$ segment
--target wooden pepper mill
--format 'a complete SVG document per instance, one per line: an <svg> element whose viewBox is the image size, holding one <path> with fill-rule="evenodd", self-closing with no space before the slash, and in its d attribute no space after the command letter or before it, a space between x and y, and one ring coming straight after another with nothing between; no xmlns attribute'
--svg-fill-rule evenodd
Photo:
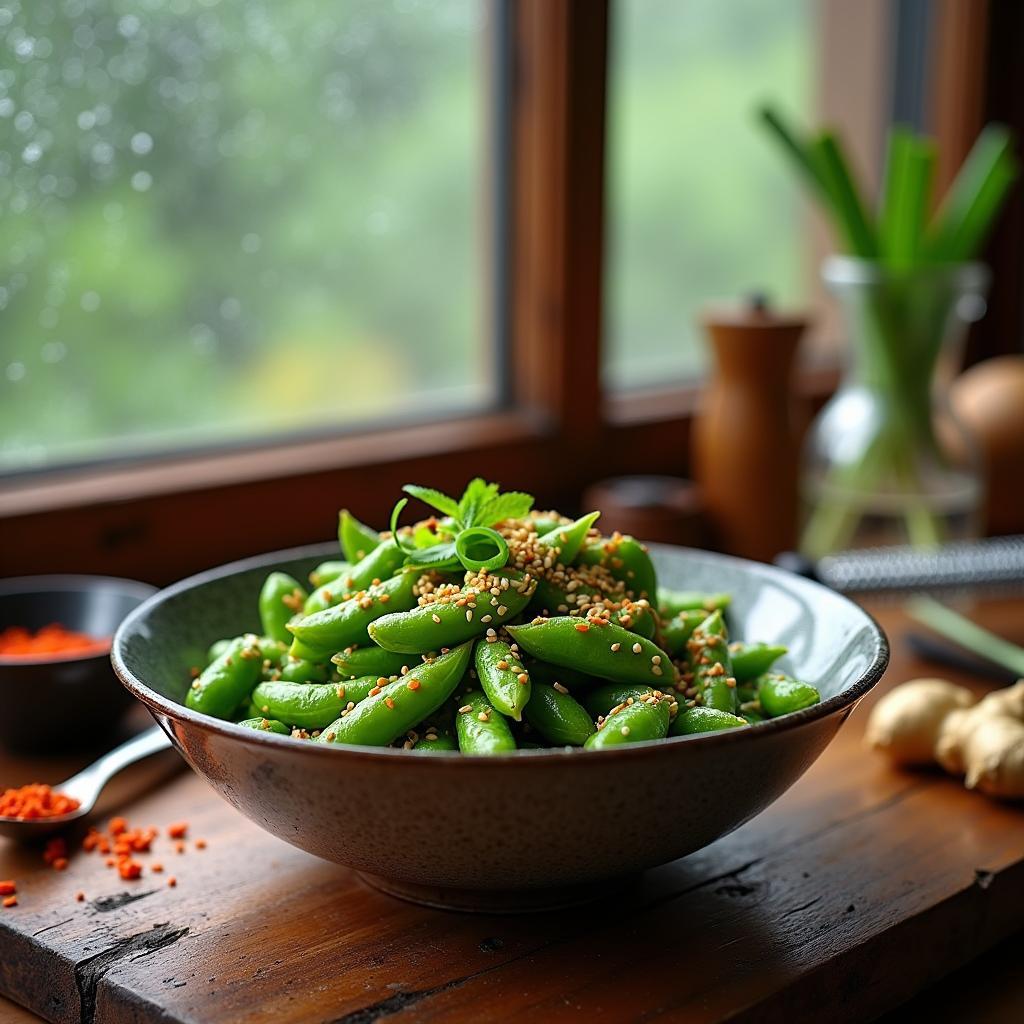
<svg viewBox="0 0 1024 1024"><path fill-rule="evenodd" d="M799 341L808 323L804 317L775 315L763 296L754 296L743 304L706 310L701 322L709 337L715 363L693 431L691 458L694 478L700 488L712 538L719 548L735 555L765 561L796 545L798 521L799 436L792 409L791 374Z"/></svg>

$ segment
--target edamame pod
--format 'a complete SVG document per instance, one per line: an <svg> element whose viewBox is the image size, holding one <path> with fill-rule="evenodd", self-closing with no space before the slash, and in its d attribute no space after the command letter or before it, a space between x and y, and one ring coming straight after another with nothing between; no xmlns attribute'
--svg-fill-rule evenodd
<svg viewBox="0 0 1024 1024"><path fill-rule="evenodd" d="M571 565L576 558L591 528L600 515L600 511L594 511L569 524L564 525L558 524L542 533L538 525L538 543L548 548L558 550L557 562L565 566Z"/></svg>
<svg viewBox="0 0 1024 1024"><path fill-rule="evenodd" d="M532 597L535 581L529 576L508 568L490 571L467 571L463 588L449 592L442 589L437 600L405 611L384 615L370 624L369 633L372 640L387 650L403 653L424 653L455 645L485 633L494 636L501 625L515 618Z"/></svg>
<svg viewBox="0 0 1024 1024"><path fill-rule="evenodd" d="M787 647L779 645L770 645L762 643L736 643L729 646L733 674L739 684L750 682L768 671L776 660L788 651Z"/></svg>
<svg viewBox="0 0 1024 1024"><path fill-rule="evenodd" d="M290 642L291 638L286 626L290 619L302 610L308 594L298 581L288 574L281 572L271 572L265 580L258 599L258 607L263 634L279 641Z"/></svg>
<svg viewBox="0 0 1024 1024"><path fill-rule="evenodd" d="M459 750L465 754L488 755L505 753L516 749L516 744L506 719L492 705L482 691L472 691L461 698L463 702L455 719Z"/></svg>
<svg viewBox="0 0 1024 1024"><path fill-rule="evenodd" d="M367 697L350 711L345 712L320 734L320 742L386 746L437 711L455 691L464 676L472 655L472 644L466 643L445 654L440 655L393 682L373 688Z"/></svg>
<svg viewBox="0 0 1024 1024"><path fill-rule="evenodd" d="M347 561L329 560L319 564L309 575L310 584L317 589L336 579L344 573L351 570L351 564Z"/></svg>
<svg viewBox="0 0 1024 1024"><path fill-rule="evenodd" d="M365 685L352 685L360 681L341 683L306 683L272 682L260 683L253 692L252 700L262 714L294 726L309 729L320 729L334 721L349 704L358 704L378 684L376 680L365 680Z"/></svg>
<svg viewBox="0 0 1024 1024"><path fill-rule="evenodd" d="M668 655L651 641L612 623L599 624L566 616L535 621L525 625L508 627L508 631L523 650L536 657L554 664L580 669L597 677L619 682L654 685L674 683L675 669Z"/></svg>
<svg viewBox="0 0 1024 1024"><path fill-rule="evenodd" d="M227 638L218 640L213 642L208 649L206 659L206 664L208 665L225 652L230 646L235 638Z"/></svg>
<svg viewBox="0 0 1024 1024"><path fill-rule="evenodd" d="M540 578L530 605L540 612L550 615L563 615L570 614L582 618L594 606L609 608L612 621L637 634L650 638L654 635L657 625L653 610L646 599L634 601L622 594L602 594L597 588L584 584L577 584L571 591Z"/></svg>
<svg viewBox="0 0 1024 1024"><path fill-rule="evenodd" d="M628 702L631 698L635 701L654 691L651 686L608 683L586 693L583 699L584 706L593 719L607 715L610 710L620 704Z"/></svg>
<svg viewBox="0 0 1024 1024"><path fill-rule="evenodd" d="M524 707L524 715L527 721L545 740L554 745L582 746L595 730L595 726L586 710L568 693L543 683L534 682L530 702Z"/></svg>
<svg viewBox="0 0 1024 1024"><path fill-rule="evenodd" d="M478 640L475 646L474 655L475 667L480 685L487 698L500 714L509 716L516 721L521 721L523 708L529 700L531 692L531 680L519 656L506 642L499 640L489 643L485 640Z"/></svg>
<svg viewBox="0 0 1024 1024"><path fill-rule="evenodd" d="M444 733L428 733L417 740L412 750L430 753L458 750L458 746L451 736Z"/></svg>
<svg viewBox="0 0 1024 1024"><path fill-rule="evenodd" d="M262 717L253 717L241 721L237 723L243 727L259 731L271 732L280 735L290 735L291 730L286 726L282 722Z"/></svg>
<svg viewBox="0 0 1024 1024"><path fill-rule="evenodd" d="M284 658L283 664L275 674L277 678L272 681L278 681L296 683L323 683L327 681L330 673L327 665L322 662L315 662L305 659L297 658L289 655Z"/></svg>
<svg viewBox="0 0 1024 1024"><path fill-rule="evenodd" d="M647 549L632 537L616 532L610 537L584 543L576 560L581 564L600 565L607 569L614 577L623 581L627 589L637 598L644 597L654 601L657 591L656 572Z"/></svg>
<svg viewBox="0 0 1024 1024"><path fill-rule="evenodd" d="M381 582L388 581L404 562L406 556L392 539L380 544L338 577L316 590L306 601L303 611L307 615L335 606L357 593L375 585L374 581Z"/></svg>
<svg viewBox="0 0 1024 1024"><path fill-rule="evenodd" d="M670 618L684 611L702 611L709 613L715 610L725 610L731 602L731 595L727 593L709 593L697 591L675 591L665 588L657 588L657 603L659 612L663 618Z"/></svg>
<svg viewBox="0 0 1024 1024"><path fill-rule="evenodd" d="M807 708L820 702L820 695L817 689L809 684L799 681L780 673L769 673L761 677L758 691L761 708L767 717L774 718Z"/></svg>
<svg viewBox="0 0 1024 1024"><path fill-rule="evenodd" d="M705 706L734 714L737 710L736 681L733 675L728 647L728 636L721 610L716 610L709 615L694 632L687 645L687 662L693 677L693 684L697 691L697 701Z"/></svg>
<svg viewBox="0 0 1024 1024"><path fill-rule="evenodd" d="M415 589L417 578L416 573L403 573L357 593L342 603L304 617L289 624L289 629L305 650L311 649L323 657L350 646L366 643L368 626L376 620L393 612L413 608L417 600ZM310 657L293 649L292 653L302 657ZM316 655L310 660L318 660Z"/></svg>
<svg viewBox="0 0 1024 1024"><path fill-rule="evenodd" d="M747 724L743 718L725 711L710 707L696 706L679 711L669 730L671 735L688 735L716 731L743 726Z"/></svg>
<svg viewBox="0 0 1024 1024"><path fill-rule="evenodd" d="M258 683L263 659L258 643L258 638L250 634L232 640L230 644L192 683L187 693L185 703L188 708L222 719L228 719Z"/></svg>
<svg viewBox="0 0 1024 1024"><path fill-rule="evenodd" d="M350 563L357 563L381 545L382 541L378 532L363 524L344 508L339 514L339 527L338 534L340 546L345 557Z"/></svg>
<svg viewBox="0 0 1024 1024"><path fill-rule="evenodd" d="M353 677L366 675L389 676L398 674L404 666L411 667L421 662L418 657L387 651L376 645L368 642L354 647L349 647L334 655L331 659L342 675Z"/></svg>
<svg viewBox="0 0 1024 1024"><path fill-rule="evenodd" d="M652 691L637 698L616 705L598 726L596 732L588 738L584 745L585 749L601 749L622 744L650 740L663 739L668 732L670 721L670 710L673 700L657 691Z"/></svg>
<svg viewBox="0 0 1024 1024"><path fill-rule="evenodd" d="M702 610L688 610L680 612L663 624L661 628L661 638L664 649L673 657L685 655L687 643L695 630L706 617L707 613Z"/></svg>

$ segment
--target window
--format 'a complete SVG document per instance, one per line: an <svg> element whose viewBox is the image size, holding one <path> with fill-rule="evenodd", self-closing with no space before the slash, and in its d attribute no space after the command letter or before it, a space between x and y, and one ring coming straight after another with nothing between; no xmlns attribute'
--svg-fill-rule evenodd
<svg viewBox="0 0 1024 1024"><path fill-rule="evenodd" d="M345 428L374 421L443 416L492 404L499 389L491 347L488 154L490 57L487 0L62 0L0 0L0 472Z"/></svg>
<svg viewBox="0 0 1024 1024"><path fill-rule="evenodd" d="M704 366L704 347L697 321L700 309L713 299L736 299L749 292L762 291L782 305L808 298L806 225L797 182L755 120L756 107L768 99L809 122L817 106L812 86L816 37L813 5L807 0L616 0L611 9L611 47L609 77L609 210L606 276L606 383L612 388L628 388L694 377Z"/></svg>

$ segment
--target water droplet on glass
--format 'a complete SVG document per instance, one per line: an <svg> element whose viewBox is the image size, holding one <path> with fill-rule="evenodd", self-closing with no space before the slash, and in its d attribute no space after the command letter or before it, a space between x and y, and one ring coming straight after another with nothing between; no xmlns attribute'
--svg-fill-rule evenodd
<svg viewBox="0 0 1024 1024"><path fill-rule="evenodd" d="M87 291L82 294L80 301L81 308L87 312L94 312L99 309L101 302L100 295L94 291Z"/></svg>
<svg viewBox="0 0 1024 1024"><path fill-rule="evenodd" d="M28 164L33 164L39 160L43 153L42 147L36 142L32 142L23 149L22 154L23 161Z"/></svg>
<svg viewBox="0 0 1024 1024"><path fill-rule="evenodd" d="M233 297L227 297L221 303L219 309L222 318L226 320L236 320L241 314L241 305L238 299Z"/></svg>
<svg viewBox="0 0 1024 1024"><path fill-rule="evenodd" d="M97 142L91 148L90 153L92 160L98 164L107 164L111 163L114 157L114 149L108 142Z"/></svg>
<svg viewBox="0 0 1024 1024"><path fill-rule="evenodd" d="M140 19L131 13L120 18L117 26L119 34L125 38L130 38L137 33L141 25Z"/></svg>
<svg viewBox="0 0 1024 1024"><path fill-rule="evenodd" d="M15 110L15 103L10 97L4 97L0 99L0 117L8 118L12 116Z"/></svg>
<svg viewBox="0 0 1024 1024"><path fill-rule="evenodd" d="M29 111L23 110L18 112L14 119L14 126L19 131L25 133L31 130L35 123L35 118Z"/></svg>
<svg viewBox="0 0 1024 1024"><path fill-rule="evenodd" d="M133 153L137 155L145 155L151 152L153 145L153 139L148 133L143 131L133 135L130 142L130 147Z"/></svg>
<svg viewBox="0 0 1024 1024"><path fill-rule="evenodd" d="M21 381L26 375L26 369L23 363L19 362L12 362L5 368L5 375L8 381L15 383Z"/></svg>
<svg viewBox="0 0 1024 1024"><path fill-rule="evenodd" d="M131 187L138 192L145 192L152 186L152 177L147 171L138 171L133 174L131 178Z"/></svg>
<svg viewBox="0 0 1024 1024"><path fill-rule="evenodd" d="M52 341L44 344L41 349L41 357L43 361L50 364L54 364L63 360L67 354L67 347L63 342L57 341Z"/></svg>
<svg viewBox="0 0 1024 1024"><path fill-rule="evenodd" d="M78 114L77 121L78 127L84 131L92 129L96 123L96 114L91 110L86 110Z"/></svg>

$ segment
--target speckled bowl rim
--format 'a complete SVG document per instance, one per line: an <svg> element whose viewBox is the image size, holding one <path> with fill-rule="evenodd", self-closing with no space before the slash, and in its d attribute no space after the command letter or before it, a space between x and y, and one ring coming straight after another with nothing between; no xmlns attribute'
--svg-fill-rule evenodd
<svg viewBox="0 0 1024 1024"><path fill-rule="evenodd" d="M13 596L33 594L51 594L68 591L78 592L89 591L99 586L115 589L127 596L137 598L141 604L158 595L159 588L135 579L89 574L43 574L0 578L0 596ZM0 668L25 667L35 667L66 664L70 662L90 663L96 661L106 661L110 659L113 646L113 641L101 650L86 655L74 654L53 654L39 657L9 656L0 654Z"/></svg>
<svg viewBox="0 0 1024 1024"><path fill-rule="evenodd" d="M890 653L887 637L872 615L849 599L817 583L773 566L727 555L671 545L651 544L652 554L664 551L695 555L741 568L752 575L783 581L814 593L823 591L849 604L872 629L876 648L870 665L857 679L839 693L811 707L745 728L625 744L593 752L576 748L525 750L503 755L467 755L457 751L415 755L405 749L348 744L297 743L289 737L250 729L196 712L148 687L126 666L121 648L136 623L164 601L201 585L240 573L307 558L322 558L337 553L337 544L326 542L263 554L203 571L159 591L127 615L114 635L109 658L116 674L128 691L152 710L174 721L209 731L253 747L265 746L293 752L297 756L328 757L350 757L363 761L405 759L412 764L436 766L422 770L443 770L461 765L475 769L505 767L528 759L531 763L600 758L651 758L685 744L731 744L755 742L757 738L792 730L852 707L878 682L888 665Z"/></svg>

